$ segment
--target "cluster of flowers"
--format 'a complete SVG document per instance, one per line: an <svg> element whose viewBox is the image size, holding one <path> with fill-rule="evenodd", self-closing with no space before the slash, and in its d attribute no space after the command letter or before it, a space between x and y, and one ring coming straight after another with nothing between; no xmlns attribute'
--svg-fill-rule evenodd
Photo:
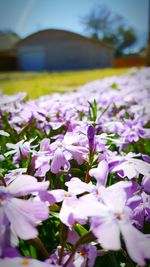
<svg viewBox="0 0 150 267"><path fill-rule="evenodd" d="M45 96L38 99L25 101L25 94L21 93L11 96L0 94L0 135L1 141L0 156L0 266L62 266L66 267L103 266L114 266L114 260L120 266L144 266L149 262L150 256L150 156L150 111L149 107L150 95L150 68L142 68L139 70L133 69L127 74L95 81L81 87L75 92Z"/></svg>

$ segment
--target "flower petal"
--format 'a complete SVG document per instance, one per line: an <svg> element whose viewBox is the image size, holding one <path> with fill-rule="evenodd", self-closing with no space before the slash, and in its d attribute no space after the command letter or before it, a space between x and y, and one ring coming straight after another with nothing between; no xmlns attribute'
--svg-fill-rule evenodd
<svg viewBox="0 0 150 267"><path fill-rule="evenodd" d="M91 192L95 187L92 183L88 183L88 184L81 181L79 178L75 177L70 180L70 181L65 183L65 184L68 188L68 192L73 195L77 195L87 191L87 192Z"/></svg>
<svg viewBox="0 0 150 267"><path fill-rule="evenodd" d="M10 201L8 201L4 207L4 211L10 222L12 226L12 227L19 237L25 240L35 238L38 234L38 232L35 226L39 221L44 220L48 218L49 212L48 208L45 204L44 202L36 202L19 199L12 198Z"/></svg>
<svg viewBox="0 0 150 267"><path fill-rule="evenodd" d="M68 171L70 167L70 163L69 162L65 157L61 149L59 148L55 151L54 155L51 165L51 172L55 174L63 170L61 168L65 169L64 170L64 171Z"/></svg>
<svg viewBox="0 0 150 267"><path fill-rule="evenodd" d="M90 176L94 177L97 180L98 184L103 185L105 185L107 181L108 173L108 165L107 161L103 160L98 164L98 167L90 170L89 172Z"/></svg>
<svg viewBox="0 0 150 267"><path fill-rule="evenodd" d="M120 230L118 224L112 221L106 223L102 223L98 224L97 222L92 223L92 230L94 234L98 239L98 240L104 249L113 250L119 250L121 246L120 239Z"/></svg>
<svg viewBox="0 0 150 267"><path fill-rule="evenodd" d="M9 192L10 193L16 196L23 196L29 194L31 194L33 192L43 191L47 189L49 185L49 183L48 181L44 182L38 182L37 179L32 176L28 175L20 175L20 176L16 178L13 182L9 184L7 188Z"/></svg>
<svg viewBox="0 0 150 267"><path fill-rule="evenodd" d="M131 224L123 223L124 224L120 224L122 234L125 242L128 253L132 260L137 263L141 266L143 266L145 265L145 261L146 257L148 260L150 257L150 249L149 251L150 245L150 240L147 239L147 237L133 226Z"/></svg>

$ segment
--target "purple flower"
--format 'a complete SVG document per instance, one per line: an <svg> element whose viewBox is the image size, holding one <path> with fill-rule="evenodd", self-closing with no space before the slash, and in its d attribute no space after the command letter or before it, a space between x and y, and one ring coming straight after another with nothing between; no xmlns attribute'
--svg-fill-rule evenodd
<svg viewBox="0 0 150 267"><path fill-rule="evenodd" d="M85 192L92 192L95 188L95 187L90 181L88 184L84 182L82 182L79 178L75 177L73 177L70 181L65 183L65 184L68 188L68 193L72 195L77 195L81 194Z"/></svg>
<svg viewBox="0 0 150 267"><path fill-rule="evenodd" d="M141 200L139 204L133 211L133 213L132 218L134 223L138 228L142 229L144 225L144 221L146 220L146 221L150 222L150 195L147 195L144 191L141 195Z"/></svg>
<svg viewBox="0 0 150 267"><path fill-rule="evenodd" d="M87 218L84 213L80 213L78 209L78 205L80 205L80 202L77 197L73 197L73 196L71 197L66 197L63 202L61 208L59 215L60 220L71 229L74 223L85 224L87 220Z"/></svg>
<svg viewBox="0 0 150 267"><path fill-rule="evenodd" d="M120 135L126 140L124 141L131 142L136 142L138 141L140 137L145 138L148 136L148 132L146 132L150 129L147 129L143 128L142 124L139 121L135 120L125 120L124 129L120 131Z"/></svg>
<svg viewBox="0 0 150 267"><path fill-rule="evenodd" d="M137 263L141 266L143 266L146 264L145 259L150 259L150 249L149 251L150 243L150 239L145 235L138 230L130 224L120 224L120 227L123 238L126 245L126 248L130 257L133 261Z"/></svg>
<svg viewBox="0 0 150 267"><path fill-rule="evenodd" d="M71 267L86 267L88 263L88 266L93 267L96 259L97 254L97 250L95 246L91 244L88 244L80 246L75 254L73 259L68 266Z"/></svg>
<svg viewBox="0 0 150 267"><path fill-rule="evenodd" d="M50 139L46 138L44 138L40 143L40 150L37 152L38 151L34 151L33 155L34 153L35 166L34 166L36 170L35 175L36 176L40 177L44 177L46 174L50 169L50 160L52 159L50 145ZM32 158L33 160L33 157Z"/></svg>
<svg viewBox="0 0 150 267"><path fill-rule="evenodd" d="M4 160L5 159L3 155L0 154L0 162Z"/></svg>
<svg viewBox="0 0 150 267"><path fill-rule="evenodd" d="M65 135L63 140L59 140L59 139L51 144L50 147L53 155L52 156L53 158L51 164L51 171L54 173L56 173L69 170L70 166L69 160L73 159L76 160L79 165L81 165L88 154L88 149L82 145L79 144L79 140L80 136L74 135L70 132Z"/></svg>
<svg viewBox="0 0 150 267"><path fill-rule="evenodd" d="M101 245L104 249L113 250L117 250L121 248L120 235L121 233L123 237L126 245L128 253L132 260L139 264L141 266L145 265L145 259L150 259L150 254L149 250L150 240L142 233L133 226L131 218L132 216L132 210L126 205L127 199L127 195L124 190L118 190L118 184L115 189L115 184L101 191L101 199L99 200L93 195L89 194L80 198L80 206L79 210L87 216L90 217L91 227L94 234L97 238ZM148 245L144 246L144 241ZM89 207L87 211L86 207Z"/></svg>
<svg viewBox="0 0 150 267"><path fill-rule="evenodd" d="M94 139L95 135L95 130L93 126L91 125L89 125L87 131L87 135L89 143L89 150L92 151L94 150L95 146L95 137Z"/></svg>
<svg viewBox="0 0 150 267"><path fill-rule="evenodd" d="M88 152L87 148L79 146L71 145L67 145L66 147L66 151L68 151L72 156L72 158L76 160L79 165L81 165L83 162L84 158L86 158Z"/></svg>
<svg viewBox="0 0 150 267"><path fill-rule="evenodd" d="M103 185L105 186L106 184L109 171L109 169L107 161L103 160L98 164L98 167L96 168L94 168L89 171L89 175L93 177L97 180L98 185Z"/></svg>
<svg viewBox="0 0 150 267"><path fill-rule="evenodd" d="M150 175L148 176L144 176L142 182L142 187L144 192L150 195Z"/></svg>
<svg viewBox="0 0 150 267"><path fill-rule="evenodd" d="M8 172L9 173L5 175L5 181L8 185L10 183L24 173L26 173L27 169L28 168L17 168L19 169L15 169Z"/></svg>
<svg viewBox="0 0 150 267"><path fill-rule="evenodd" d="M66 172L68 171L70 167L70 163L69 162L65 157L61 149L59 148L55 151L52 162L51 163L51 172L55 173L55 174L62 171L66 171Z"/></svg>
<svg viewBox="0 0 150 267"><path fill-rule="evenodd" d="M38 235L38 231L35 227L39 222L44 220L48 218L49 214L48 208L44 202L39 201L35 201L34 198L30 198L29 200L19 199L20 196L25 196L34 192L39 192L47 189L49 185L49 182L38 182L34 177L27 175L21 175L6 187L0 186L0 203L1 225L1 230L4 234L5 230L5 226L10 224L11 228L14 230L18 237L25 239L30 239L34 238Z"/></svg>
<svg viewBox="0 0 150 267"><path fill-rule="evenodd" d="M38 260L29 258L21 257L16 257L14 258L8 258L0 259L0 266L3 267L20 267L24 266L37 267L53 267L53 265L51 264L45 263L47 262L42 262ZM55 265L56 267L59 265ZM61 267L60 264L59 266Z"/></svg>
<svg viewBox="0 0 150 267"><path fill-rule="evenodd" d="M42 154L38 156L35 156L35 170L36 168L35 176L42 177L44 177L46 174L50 169L50 164L51 156L48 155L50 154Z"/></svg>
<svg viewBox="0 0 150 267"><path fill-rule="evenodd" d="M46 138L44 138L40 143L40 151L44 153L49 153L50 151L50 139Z"/></svg>
<svg viewBox="0 0 150 267"><path fill-rule="evenodd" d="M0 130L0 135L8 137L9 135L10 137L10 134L3 130Z"/></svg>
<svg viewBox="0 0 150 267"><path fill-rule="evenodd" d="M123 123L119 121L113 120L115 121L110 121L110 120L106 122L105 122L103 126L104 132L108 132L107 131L112 133L116 133L120 132L123 128Z"/></svg>
<svg viewBox="0 0 150 267"><path fill-rule="evenodd" d="M40 197L42 201L47 201L52 205L57 202L62 202L61 208L59 213L59 217L61 221L65 224L71 229L73 224L76 222L83 224L86 222L87 218L84 214L80 213L78 208L80 204L80 202L77 196L85 192L91 192L96 190L96 188L91 182L88 184L83 182L78 178L72 178L70 181L65 183L68 188L68 191L62 190L64 189L59 189L43 192L40 193Z"/></svg>
<svg viewBox="0 0 150 267"><path fill-rule="evenodd" d="M150 157L147 155L142 154L142 156L143 160L149 163L150 163Z"/></svg>
<svg viewBox="0 0 150 267"><path fill-rule="evenodd" d="M122 157L123 161L118 164L113 168L112 167L112 172L117 172L119 176L123 177L122 178L126 176L129 178L127 179L131 179L139 176L139 174L144 174L142 175L149 176L150 174L150 164L142 160L134 158L131 156L129 155Z"/></svg>
<svg viewBox="0 0 150 267"><path fill-rule="evenodd" d="M21 256L20 255L20 253L16 250L18 249L12 248L8 247L10 248L5 248L3 253L3 257L5 258L9 257L7 258L13 258Z"/></svg>
<svg viewBox="0 0 150 267"><path fill-rule="evenodd" d="M0 255L7 258L0 260L0 266L57 266L62 255L62 266L66 263L72 252L74 254L67 267L77 267L94 266L95 258L103 254L105 250L116 251L122 247L133 261L140 266L146 265L146 259L150 259L150 235L144 234L147 230L147 225L150 220L150 157L144 154L124 153L131 148L130 143L136 146L139 151L143 147L135 144L138 140L147 145L150 134L149 124L150 112L149 106L150 98L150 68L133 69L133 70L123 76L107 78L89 83L76 91L61 95L57 93L49 96L44 96L34 100L23 102L24 94L19 94L12 96L3 95L0 91L0 135L4 135L4 145L1 150L0 160L2 164L0 187ZM56 249L49 259L45 262L19 257L16 247L19 247L19 239L32 239L38 235L37 225L49 217L49 207L52 211L51 220L55 220L54 216L67 226L68 236ZM71 251L73 247L80 238L74 225L78 223L83 224L82 228L93 232L97 241L77 247L76 251ZM94 98L97 103L97 110L96 131L88 120L89 106L89 100L92 104ZM18 144L5 144L8 135L5 123L6 118L10 126L18 133ZM26 172L42 178L38 180L46 181L45 176L52 181L52 191L49 187L49 182L40 182L32 176L24 175ZM30 126L33 132L31 136L38 134L38 138L19 141L24 134L30 136ZM6 169L12 157L18 169L14 170L10 165L10 171ZM81 178L71 177L76 168L81 169ZM92 178L90 183L84 183L85 175L88 171ZM109 180L113 185L107 186L108 175L113 178ZM102 247L98 254L95 247ZM85 169L93 163L93 169ZM2 174L8 172L4 179ZM148 152L148 148L144 146L145 151ZM55 225L58 231L59 224ZM62 241L63 231L60 240ZM39 141L43 135L43 140ZM124 179L120 181L119 177ZM34 125L37 130L33 129Z"/></svg>
<svg viewBox="0 0 150 267"><path fill-rule="evenodd" d="M85 245L79 246L79 247L76 252L73 258L67 265L69 267L83 267L87 266L87 262L89 267L93 267L96 259L97 254L97 250L95 246L91 244L87 244ZM53 266L57 266L59 259L59 253L61 248L60 246L56 249L55 253L52 254L48 260L46 260L46 262L53 265ZM62 260L62 265L64 265L67 261L71 253L66 249L64 249L64 252Z"/></svg>
<svg viewBox="0 0 150 267"><path fill-rule="evenodd" d="M63 201L60 211L59 216L60 220L65 224L71 229L72 225L76 222L78 222L82 224L85 223L86 219L87 219L84 215L84 214L78 212L79 199L77 198L77 194L78 195L85 192L90 192L94 190L95 186L90 183L88 184L83 182L78 178L73 178L68 182L66 182L66 186L68 187L68 191L61 189L52 190L47 192L40 193L40 198L45 201L47 201L51 204L53 204L56 202L61 202Z"/></svg>
<svg viewBox="0 0 150 267"><path fill-rule="evenodd" d="M21 162L20 161L22 156L25 159L27 159L29 155L33 150L31 150L39 145L31 145L31 143L35 140L33 139L29 140L31 141L26 141L22 140L15 144L7 143L6 146L11 149L11 150L5 153L6 158L7 156L15 154L13 159L15 163Z"/></svg>

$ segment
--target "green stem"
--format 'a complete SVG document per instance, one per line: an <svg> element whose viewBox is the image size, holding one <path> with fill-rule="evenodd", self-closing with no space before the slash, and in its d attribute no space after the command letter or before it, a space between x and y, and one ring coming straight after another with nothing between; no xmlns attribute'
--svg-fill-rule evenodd
<svg viewBox="0 0 150 267"><path fill-rule="evenodd" d="M60 234L60 243L61 247L59 255L59 263L58 261L59 265L61 265L64 251L65 246L68 235L68 227L66 225L62 224Z"/></svg>
<svg viewBox="0 0 150 267"><path fill-rule="evenodd" d="M41 253L44 259L45 259L49 258L49 254L44 245L38 236L37 238L28 240L29 243L38 249Z"/></svg>
<svg viewBox="0 0 150 267"><path fill-rule="evenodd" d="M66 262L63 266L63 267L67 267L67 266L70 262L74 256L79 246L93 241L96 239L92 232L90 230L89 232L79 238L77 242L76 242L74 246L71 254L70 255L70 256Z"/></svg>
<svg viewBox="0 0 150 267"><path fill-rule="evenodd" d="M90 181L90 177L89 173L90 167L88 163L87 168L85 179L85 183L89 183Z"/></svg>
<svg viewBox="0 0 150 267"><path fill-rule="evenodd" d="M8 185L6 183L4 177L0 171L0 179L5 187Z"/></svg>

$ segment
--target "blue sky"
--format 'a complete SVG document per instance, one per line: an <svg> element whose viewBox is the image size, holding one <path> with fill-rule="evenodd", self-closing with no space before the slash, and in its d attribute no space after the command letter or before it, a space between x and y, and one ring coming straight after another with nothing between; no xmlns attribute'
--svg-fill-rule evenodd
<svg viewBox="0 0 150 267"><path fill-rule="evenodd" d="M41 30L45 28L53 28L64 29L76 32L84 35L88 34L84 30L83 26L80 18L88 14L93 7L98 4L103 4L107 5L112 12L116 13L124 17L129 25L135 28L138 33L139 37L139 45L142 46L146 41L146 36L148 29L148 0L0 0L0 30L12 30L18 33L22 38L36 31Z"/></svg>

